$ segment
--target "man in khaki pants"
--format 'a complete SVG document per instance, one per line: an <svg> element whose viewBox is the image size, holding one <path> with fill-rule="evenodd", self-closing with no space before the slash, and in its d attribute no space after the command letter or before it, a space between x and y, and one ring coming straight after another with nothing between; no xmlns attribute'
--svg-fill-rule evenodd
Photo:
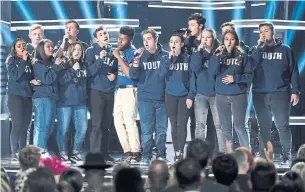
<svg viewBox="0 0 305 192"><path fill-rule="evenodd" d="M118 38L118 48L114 50L113 54L118 60L118 88L115 98L114 109L114 122L115 126L120 142L125 154L125 158L121 159L128 163L136 163L141 161L141 157L140 152L141 152L139 135L137 126L136 122L138 110L137 105L137 81L130 79L128 74L130 68L129 64L133 62L135 49L132 44L135 32L134 28L124 26L120 28L120 34Z"/></svg>

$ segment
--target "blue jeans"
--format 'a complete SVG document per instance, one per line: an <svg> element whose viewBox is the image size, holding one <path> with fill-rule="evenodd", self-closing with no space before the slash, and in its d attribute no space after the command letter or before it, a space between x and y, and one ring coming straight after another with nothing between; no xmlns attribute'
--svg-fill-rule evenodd
<svg viewBox="0 0 305 192"><path fill-rule="evenodd" d="M67 146L68 136L69 127L71 119L73 119L74 125L76 131L74 139L74 148L73 146L74 151L80 151L85 138L86 133L88 125L87 116L87 108L84 104L79 106L65 106L57 108L58 129L57 134L57 142L60 152L67 152L68 148Z"/></svg>
<svg viewBox="0 0 305 192"><path fill-rule="evenodd" d="M234 122L234 127L238 137L240 145L249 149L250 149L250 144L249 133L247 129L246 128L245 121L247 106L247 94L240 94L238 95L227 96L225 95L216 95L216 104L221 126L223 131L223 136L225 140L233 141L232 140L232 125Z"/></svg>
<svg viewBox="0 0 305 192"><path fill-rule="evenodd" d="M33 140L34 145L42 149L47 151L47 142L53 130L56 110L56 101L50 98L35 98L37 99L33 99L34 111L35 116L34 117L34 142Z"/></svg>
<svg viewBox="0 0 305 192"><path fill-rule="evenodd" d="M264 148L267 148L267 142L271 140L272 116L274 117L274 121L279 133L280 140L282 147L282 153L284 158L291 160L291 154L292 140L291 131L289 126L290 106L291 108L290 99L290 93L286 92L276 92L274 93L269 93L263 94L257 93L253 93L253 102L258 122L259 126L259 148L260 156L264 156Z"/></svg>
<svg viewBox="0 0 305 192"><path fill-rule="evenodd" d="M143 156L150 159L152 156L152 149L154 145L153 135L154 129L156 133L154 138L156 139L155 143L157 150L157 158L159 157L166 158L166 146L165 148L166 141L168 121L168 117L165 103L163 102L152 101L150 102L138 101L138 109L140 118L141 128L141 141Z"/></svg>

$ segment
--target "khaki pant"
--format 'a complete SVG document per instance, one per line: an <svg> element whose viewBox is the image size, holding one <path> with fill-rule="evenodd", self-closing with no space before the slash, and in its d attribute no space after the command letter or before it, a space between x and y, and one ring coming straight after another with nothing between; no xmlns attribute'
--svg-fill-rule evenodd
<svg viewBox="0 0 305 192"><path fill-rule="evenodd" d="M136 122L137 115L138 111L137 104L137 88L119 88L117 92L115 97L114 110L113 115L114 113L114 122L117 134L124 152L124 153L129 152L141 152L140 146L140 142L138 128Z"/></svg>

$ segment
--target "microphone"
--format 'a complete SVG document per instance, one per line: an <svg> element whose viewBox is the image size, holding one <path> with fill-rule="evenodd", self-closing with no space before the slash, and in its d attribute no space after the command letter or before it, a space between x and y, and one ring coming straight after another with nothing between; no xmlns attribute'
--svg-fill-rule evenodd
<svg viewBox="0 0 305 192"><path fill-rule="evenodd" d="M182 28L180 29L174 30L173 32L183 33L188 32L186 33L191 33L191 30L187 28Z"/></svg>
<svg viewBox="0 0 305 192"><path fill-rule="evenodd" d="M221 45L221 49L219 49L219 48L215 50L214 55L215 55L222 52L224 50L225 46L223 45Z"/></svg>
<svg viewBox="0 0 305 192"><path fill-rule="evenodd" d="M139 56L141 54L137 51L135 51L134 54L134 58ZM142 47L141 50L143 51Z"/></svg>

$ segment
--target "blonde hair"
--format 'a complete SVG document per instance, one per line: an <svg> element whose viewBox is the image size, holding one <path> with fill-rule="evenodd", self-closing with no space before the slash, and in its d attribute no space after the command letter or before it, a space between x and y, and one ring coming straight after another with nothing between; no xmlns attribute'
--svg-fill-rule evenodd
<svg viewBox="0 0 305 192"><path fill-rule="evenodd" d="M37 29L40 29L43 34L44 32L44 30L42 26L43 25L35 24L33 25L29 28L29 34L33 31Z"/></svg>
<svg viewBox="0 0 305 192"><path fill-rule="evenodd" d="M213 52L217 49L220 44L219 40L217 38L216 31L211 28L207 28L203 30L202 29L202 33L203 31L207 31L211 33L213 38L213 42L212 49Z"/></svg>
<svg viewBox="0 0 305 192"><path fill-rule="evenodd" d="M293 166L291 169L291 171L295 172L299 174L303 180L304 182L305 178L305 163L303 162L299 162L294 165Z"/></svg>

